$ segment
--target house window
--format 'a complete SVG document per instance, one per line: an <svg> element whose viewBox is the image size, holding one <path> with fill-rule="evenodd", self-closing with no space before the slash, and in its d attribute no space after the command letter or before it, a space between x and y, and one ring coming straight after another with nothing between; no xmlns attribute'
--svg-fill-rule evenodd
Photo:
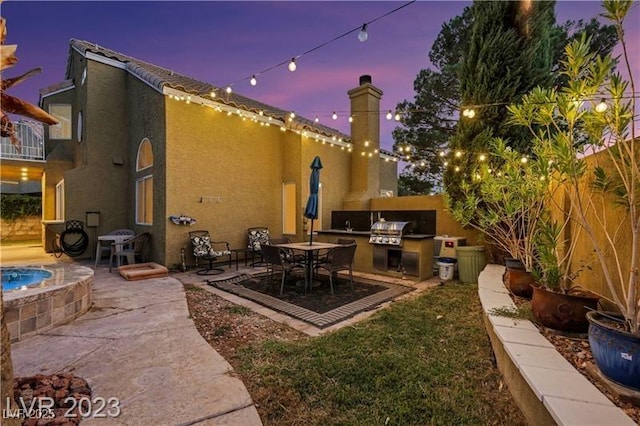
<svg viewBox="0 0 640 426"><path fill-rule="evenodd" d="M136 224L152 225L153 221L153 174L148 174L136 180ZM141 142L138 148L138 152L136 162L136 171L147 170L153 166L153 155L152 146L148 138L144 138Z"/></svg>
<svg viewBox="0 0 640 426"><path fill-rule="evenodd" d="M144 138L140 144L138 150L136 167L136 171L140 171L148 168L153 165L153 155L152 146L148 138Z"/></svg>
<svg viewBox="0 0 640 426"><path fill-rule="evenodd" d="M136 224L149 225L152 225L153 209L153 177L150 175L136 180Z"/></svg>
<svg viewBox="0 0 640 426"><path fill-rule="evenodd" d="M58 124L49 126L49 135L50 139L72 139L71 131L72 111L71 105L67 104L51 104L49 107L49 113L59 120Z"/></svg>
<svg viewBox="0 0 640 426"><path fill-rule="evenodd" d="M56 185L55 190L55 220L62 221L64 220L64 180L62 180Z"/></svg>
<svg viewBox="0 0 640 426"><path fill-rule="evenodd" d="M283 226L282 224L283 234L288 234L295 235L297 223L296 222L296 183L283 183Z"/></svg>

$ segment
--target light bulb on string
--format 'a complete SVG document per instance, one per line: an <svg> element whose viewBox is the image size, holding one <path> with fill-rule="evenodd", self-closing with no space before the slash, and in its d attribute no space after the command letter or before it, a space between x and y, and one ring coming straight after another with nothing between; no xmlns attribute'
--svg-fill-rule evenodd
<svg viewBox="0 0 640 426"><path fill-rule="evenodd" d="M291 119L294 119L295 117L296 116L294 111L291 111L289 115L290 120Z"/></svg>
<svg viewBox="0 0 640 426"><path fill-rule="evenodd" d="M596 112L601 113L605 112L608 108L608 104L605 101L605 99L602 99L600 103L597 104L595 108Z"/></svg>
<svg viewBox="0 0 640 426"><path fill-rule="evenodd" d="M256 86L257 84L257 80L255 76L256 75L252 75L251 79L250 80L250 85L252 86Z"/></svg>
<svg viewBox="0 0 640 426"><path fill-rule="evenodd" d="M486 158L485 154L480 154L479 157L479 161L485 161L486 159Z"/></svg>
<svg viewBox="0 0 640 426"><path fill-rule="evenodd" d="M390 109L386 115L386 119L388 120L391 120L393 117L392 112Z"/></svg>
<svg viewBox="0 0 640 426"><path fill-rule="evenodd" d="M395 121L398 121L398 123L401 119L401 117L399 113L396 113L394 116Z"/></svg>
<svg viewBox="0 0 640 426"><path fill-rule="evenodd" d="M320 119L319 121L319 117L316 116L314 120L315 123L319 123Z"/></svg>
<svg viewBox="0 0 640 426"><path fill-rule="evenodd" d="M293 72L296 71L297 67L295 60L293 57L288 65L288 67L289 71Z"/></svg>
<svg viewBox="0 0 640 426"><path fill-rule="evenodd" d="M231 85L228 85L225 90L227 94L231 94L232 93L232 89Z"/></svg>
<svg viewBox="0 0 640 426"><path fill-rule="evenodd" d="M441 156L439 157L444 157L446 155L444 151L440 151L439 155Z"/></svg>
<svg viewBox="0 0 640 426"><path fill-rule="evenodd" d="M473 109L465 108L463 111L462 115L468 118L471 118L475 117L475 112Z"/></svg>
<svg viewBox="0 0 640 426"><path fill-rule="evenodd" d="M358 34L358 40L361 42L365 42L368 38L367 24L366 23L362 25L361 29Z"/></svg>
<svg viewBox="0 0 640 426"><path fill-rule="evenodd" d="M456 158L460 158L462 156L462 152L460 151L456 151L455 156Z"/></svg>
<svg viewBox="0 0 640 426"><path fill-rule="evenodd" d="M216 92L212 90L210 93L210 97L213 98L215 98L216 94Z"/></svg>
<svg viewBox="0 0 640 426"><path fill-rule="evenodd" d="M349 116L348 121L350 123L354 122L353 121L353 116Z"/></svg>
<svg viewBox="0 0 640 426"><path fill-rule="evenodd" d="M332 118L333 120L337 120L338 116L336 112L334 111L332 114Z"/></svg>

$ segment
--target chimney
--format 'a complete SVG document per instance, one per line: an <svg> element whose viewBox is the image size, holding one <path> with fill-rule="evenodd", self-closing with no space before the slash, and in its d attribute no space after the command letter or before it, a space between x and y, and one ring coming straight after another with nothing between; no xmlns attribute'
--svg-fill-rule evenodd
<svg viewBox="0 0 640 426"><path fill-rule="evenodd" d="M353 145L351 161L351 190L344 203L344 210L369 210L371 198L376 198L380 196L380 159L378 154L380 147L380 115L379 110L380 102L383 92L372 84L372 79L370 75L362 75L359 79L359 86L348 91L351 102L351 114L353 118L351 125L351 141Z"/></svg>

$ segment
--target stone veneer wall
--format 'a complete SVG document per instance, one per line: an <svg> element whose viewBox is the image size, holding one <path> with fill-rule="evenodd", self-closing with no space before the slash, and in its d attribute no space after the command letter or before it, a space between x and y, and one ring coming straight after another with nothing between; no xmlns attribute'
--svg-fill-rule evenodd
<svg viewBox="0 0 640 426"><path fill-rule="evenodd" d="M41 223L42 219L40 216L32 216L14 221L0 220L0 238L3 242L4 240L13 241L38 240L42 239L42 227Z"/></svg>
<svg viewBox="0 0 640 426"><path fill-rule="evenodd" d="M9 300L5 299L4 308L4 314L12 343L66 323L84 314L90 308L92 300L91 293L93 282L93 273L91 275L68 285L48 291Z"/></svg>

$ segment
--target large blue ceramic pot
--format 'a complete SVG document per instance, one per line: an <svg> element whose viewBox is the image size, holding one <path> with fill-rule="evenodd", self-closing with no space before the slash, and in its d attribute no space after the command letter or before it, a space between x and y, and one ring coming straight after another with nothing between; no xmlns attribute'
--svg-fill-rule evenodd
<svg viewBox="0 0 640 426"><path fill-rule="evenodd" d="M640 337L620 329L613 328L607 324L613 322L599 312L593 311L586 314L589 322L588 336L594 360L601 372L612 381L629 388L640 390ZM605 315L621 318L619 314L606 312Z"/></svg>

